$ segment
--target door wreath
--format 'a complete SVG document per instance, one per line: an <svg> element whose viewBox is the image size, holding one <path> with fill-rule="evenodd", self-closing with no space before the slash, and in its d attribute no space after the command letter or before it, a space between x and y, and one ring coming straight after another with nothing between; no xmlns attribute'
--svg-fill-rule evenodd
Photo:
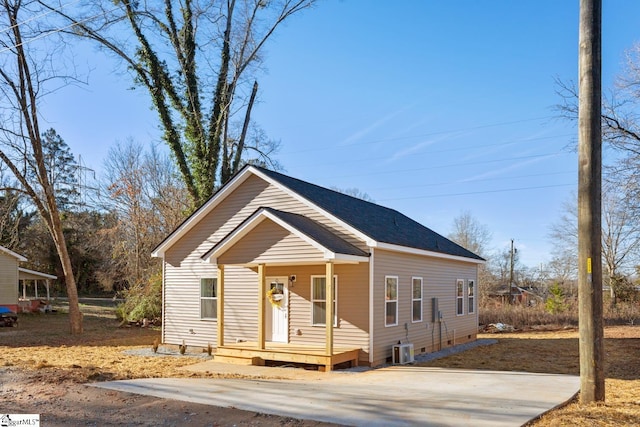
<svg viewBox="0 0 640 427"><path fill-rule="evenodd" d="M283 299L284 299L283 291L275 287L269 290L266 295L270 303L273 307L281 307Z"/></svg>

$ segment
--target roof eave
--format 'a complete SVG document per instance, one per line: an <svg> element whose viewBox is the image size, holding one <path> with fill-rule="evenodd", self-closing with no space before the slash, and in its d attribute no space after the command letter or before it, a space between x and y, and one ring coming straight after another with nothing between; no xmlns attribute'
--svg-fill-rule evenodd
<svg viewBox="0 0 640 427"><path fill-rule="evenodd" d="M443 259L472 263L481 265L486 263L486 261L482 259L478 259L467 257L431 251L398 245L388 243L378 242L372 247L395 252L407 253Z"/></svg>
<svg viewBox="0 0 640 427"><path fill-rule="evenodd" d="M27 260L27 258L3 246L0 246L0 251L5 252L6 254L11 256L15 258L19 261L22 262L26 262Z"/></svg>
<svg viewBox="0 0 640 427"><path fill-rule="evenodd" d="M235 229L226 236L217 244L203 255L201 258L204 262L217 264L217 258L235 244L266 219L270 220L315 248L323 254L325 260L329 261L334 260L342 262L351 262L355 263L362 262L368 262L368 257L359 255L347 254L336 252L329 249L322 244L282 219L265 208L260 208Z"/></svg>
<svg viewBox="0 0 640 427"><path fill-rule="evenodd" d="M190 230L205 216L211 211L243 182L248 178L253 168L249 166L244 168L197 210L181 224L157 246L151 252L152 257L162 258L168 249L178 240Z"/></svg>
<svg viewBox="0 0 640 427"><path fill-rule="evenodd" d="M26 274L30 274L36 276L38 276L44 279L48 279L53 280L57 279L57 276L52 275L45 273L40 272L20 267L18 269L19 272L22 272Z"/></svg>

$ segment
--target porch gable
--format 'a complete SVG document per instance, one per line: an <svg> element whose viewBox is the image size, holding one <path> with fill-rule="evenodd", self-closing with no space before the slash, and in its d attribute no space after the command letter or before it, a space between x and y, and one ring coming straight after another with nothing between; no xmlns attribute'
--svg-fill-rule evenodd
<svg viewBox="0 0 640 427"><path fill-rule="evenodd" d="M261 207L201 257L204 261L214 264L231 264L253 266L263 263L272 265L322 263L327 261L346 262L367 262L369 254L346 241L320 224L304 216L265 207Z"/></svg>

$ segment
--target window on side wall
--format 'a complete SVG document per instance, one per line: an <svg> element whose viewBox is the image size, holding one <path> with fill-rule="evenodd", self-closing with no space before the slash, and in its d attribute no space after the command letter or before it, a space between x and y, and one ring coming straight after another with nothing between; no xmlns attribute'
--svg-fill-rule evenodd
<svg viewBox="0 0 640 427"><path fill-rule="evenodd" d="M311 280L312 282L311 296L312 302L312 326L326 326L326 276L312 276ZM334 326L337 326L337 276L333 276L333 296Z"/></svg>
<svg viewBox="0 0 640 427"><path fill-rule="evenodd" d="M202 278L200 281L200 319L217 319L217 278Z"/></svg>
<svg viewBox="0 0 640 427"><path fill-rule="evenodd" d="M468 313L472 315L475 311L475 281L473 280L468 280Z"/></svg>
<svg viewBox="0 0 640 427"><path fill-rule="evenodd" d="M456 285L456 310L457 315L463 315L464 313L464 280L457 280Z"/></svg>
<svg viewBox="0 0 640 427"><path fill-rule="evenodd" d="M385 276L385 326L394 326L398 324L398 277L392 276Z"/></svg>
<svg viewBox="0 0 640 427"><path fill-rule="evenodd" d="M418 277L412 277L412 322L422 322L423 293L423 279Z"/></svg>

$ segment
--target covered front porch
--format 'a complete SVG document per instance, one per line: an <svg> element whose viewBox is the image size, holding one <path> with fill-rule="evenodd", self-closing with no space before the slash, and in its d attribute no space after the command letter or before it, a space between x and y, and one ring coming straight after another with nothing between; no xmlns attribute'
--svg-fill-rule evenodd
<svg viewBox="0 0 640 427"><path fill-rule="evenodd" d="M19 287L21 290L18 302L18 307L21 312L30 312L45 311L50 309L50 289L51 281L56 279L56 276L20 267L18 269ZM39 290L39 284L44 287L44 296ZM27 290L33 284L33 289Z"/></svg>
<svg viewBox="0 0 640 427"><path fill-rule="evenodd" d="M369 265L368 253L352 245L319 224L303 216L262 208L237 228L201 258L217 266L216 292L217 304L217 342L215 359L223 362L262 365L269 361L317 365L321 370L330 371L339 365L347 363L351 366L357 366L362 347L350 346L336 346L334 340L334 329L339 323L336 312L336 296L335 271L336 265ZM285 267L292 269L313 266L316 281L314 290L321 295L320 311L316 310L309 320L309 326L313 331L313 338L300 339L290 326L289 303L285 283L281 309L285 312L280 322L284 323L285 334L276 336L273 330L277 319L271 317L273 301L271 293L279 283L272 283L274 269ZM246 284L257 288L256 312L257 316L257 335L245 341L225 342L225 266L233 265L253 270L257 275L257 282ZM318 308L308 295L303 301L298 294L298 303ZM364 304L369 306L365 296Z"/></svg>

